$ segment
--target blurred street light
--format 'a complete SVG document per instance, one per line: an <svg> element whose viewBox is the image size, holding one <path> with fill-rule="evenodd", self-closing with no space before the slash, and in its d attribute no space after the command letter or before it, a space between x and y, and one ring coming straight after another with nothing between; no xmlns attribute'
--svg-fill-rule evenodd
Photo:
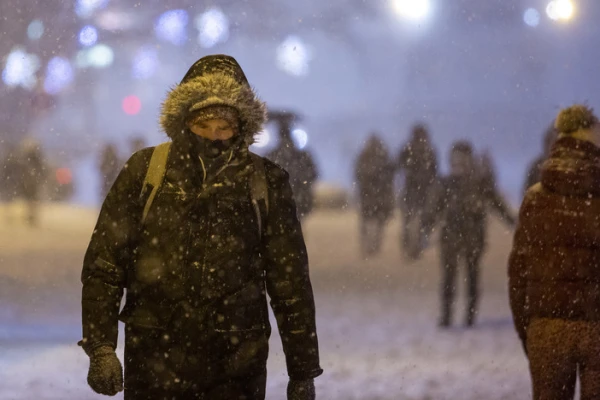
<svg viewBox="0 0 600 400"><path fill-rule="evenodd" d="M155 26L155 33L158 38L176 45L182 45L187 41L186 30L189 18L187 11L180 9L175 10L171 10L163 13L157 20Z"/></svg>
<svg viewBox="0 0 600 400"><path fill-rule="evenodd" d="M296 145L299 149L303 149L307 146L308 142L308 135L306 131L302 129L298 128L292 131L292 136L294 141Z"/></svg>
<svg viewBox="0 0 600 400"><path fill-rule="evenodd" d="M148 45L141 47L135 54L133 59L132 74L136 79L146 79L151 78L154 74L158 66L158 53L156 47Z"/></svg>
<svg viewBox="0 0 600 400"><path fill-rule="evenodd" d="M91 17L96 10L103 8L108 4L109 0L76 0L75 11L78 16L82 18L87 18Z"/></svg>
<svg viewBox="0 0 600 400"><path fill-rule="evenodd" d="M17 47L12 50L6 59L5 69L2 72L2 79L6 85L13 87L20 86L29 89L33 89L37 82L36 73L40 67L40 59L34 54L28 53L21 48Z"/></svg>
<svg viewBox="0 0 600 400"><path fill-rule="evenodd" d="M523 18L525 23L529 26L533 27L537 27L539 24L541 19L541 15L539 11L533 8L530 8L525 11L524 16Z"/></svg>
<svg viewBox="0 0 600 400"><path fill-rule="evenodd" d="M399 16L412 20L419 21L424 19L430 14L431 10L431 4L430 0L392 0L392 6L395 11Z"/></svg>
<svg viewBox="0 0 600 400"><path fill-rule="evenodd" d="M311 58L310 51L299 37L293 36L288 36L285 40L277 49L277 66L284 71L292 75L301 76L308 74L309 70L309 62Z"/></svg>
<svg viewBox="0 0 600 400"><path fill-rule="evenodd" d="M199 42L203 47L208 48L215 46L217 43L226 41L229 36L229 21L226 15L219 8L212 8L196 17L195 24L199 32L198 38Z"/></svg>
<svg viewBox="0 0 600 400"><path fill-rule="evenodd" d="M82 28L79 34L79 43L86 47L92 46L97 43L98 37L98 33L95 27L91 26L92 25L87 25Z"/></svg>
<svg viewBox="0 0 600 400"><path fill-rule="evenodd" d="M73 69L70 63L67 59L60 57L53 57L47 65L46 76L44 83L44 90L49 94L53 95L57 94L73 81L74 75Z"/></svg>
<svg viewBox="0 0 600 400"><path fill-rule="evenodd" d="M553 0L547 5L546 12L549 18L553 20L569 20L573 17L575 9L574 5L572 0Z"/></svg>
<svg viewBox="0 0 600 400"><path fill-rule="evenodd" d="M27 32L28 37L32 40L36 40L40 39L43 35L44 31L44 25L42 21L38 19L36 19L30 23L28 27Z"/></svg>
<svg viewBox="0 0 600 400"><path fill-rule="evenodd" d="M256 137L256 142L252 145L257 148L263 148L269 145L269 144L271 140L271 134L268 129L265 128L264 130L259 133Z"/></svg>

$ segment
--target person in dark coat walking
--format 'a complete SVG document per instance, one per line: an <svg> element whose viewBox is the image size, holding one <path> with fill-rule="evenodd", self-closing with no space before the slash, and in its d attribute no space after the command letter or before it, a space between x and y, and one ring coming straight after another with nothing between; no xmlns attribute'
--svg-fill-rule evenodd
<svg viewBox="0 0 600 400"><path fill-rule="evenodd" d="M355 176L360 202L360 228L361 248L364 256L368 256L379 252L384 228L386 223L392 214L394 205L393 186L394 167L385 144L377 135L372 134L355 163Z"/></svg>
<svg viewBox="0 0 600 400"><path fill-rule="evenodd" d="M547 128L543 137L543 150L542 154L532 161L527 170L525 181L523 187L523 197L528 189L539 182L540 182L542 168L543 164L548 157L552 146L557 137L558 133L553 124Z"/></svg>
<svg viewBox="0 0 600 400"><path fill-rule="evenodd" d="M542 168L541 182L529 189L521 207L509 262L509 284L510 302L515 326L529 360L534 400L565 400L574 398L577 377L580 378L581 400L600 399L600 151L600 124L590 108L580 105L576 105L560 112L556 121L556 127L560 134Z"/></svg>
<svg viewBox="0 0 600 400"><path fill-rule="evenodd" d="M18 161L20 165L20 178L18 181L17 194L26 202L26 222L31 226L36 226L39 222L39 212L43 183L46 178L46 162L41 145L37 140L31 139L25 139L21 145Z"/></svg>
<svg viewBox="0 0 600 400"><path fill-rule="evenodd" d="M279 131L280 141L277 147L268 154L267 158L278 164L288 172L290 176L290 184L292 188L297 208L298 216L302 220L308 216L313 209L314 203L314 198L313 187L318 177L318 173L316 165L310 152L297 148L292 136L291 125L292 119L284 114L280 119L280 124Z"/></svg>
<svg viewBox="0 0 600 400"><path fill-rule="evenodd" d="M425 246L425 236L422 227L422 215L427 198L437 179L437 157L430 140L429 132L423 124L418 124L413 127L411 140L403 147L399 155L397 167L400 173L404 173L404 183L401 207L403 213L402 236L402 247L406 256L410 259L419 259Z"/></svg>
<svg viewBox="0 0 600 400"><path fill-rule="evenodd" d="M101 174L101 198L104 199L108 193L115 180L118 175L121 168L121 163L115 144L107 144L102 151L99 166L99 170Z"/></svg>
<svg viewBox="0 0 600 400"><path fill-rule="evenodd" d="M203 57L193 65L181 82L168 95L162 106L161 125L171 140L163 181L155 186L144 187L145 175L157 172L149 167L157 149L148 148L135 153L126 164L106 198L84 260L82 303L83 340L79 342L91 359L87 382L98 393L113 395L123 388L121 364L115 353L119 320L125 322L124 399L264 399L270 329L267 302L269 295L281 336L289 374L288 399L311 400L315 398L313 379L321 374L315 318L315 307L309 274L307 253L290 186L287 172L275 164L252 154L248 149L262 129L265 118L265 105L256 97L236 59L223 55ZM262 199L254 196L253 179L261 175L267 194ZM125 287L127 291L124 309L119 314L119 307Z"/></svg>
<svg viewBox="0 0 600 400"><path fill-rule="evenodd" d="M457 275L460 261L464 260L467 268L467 283L468 298L465 325L470 328L475 322L479 299L479 275L481 259L485 249L486 239L486 230L488 209L492 208L510 225L514 225L514 218L505 201L484 175L477 171L472 146L469 142L460 141L453 145L450 156L450 174L441 180L432 210L425 213L424 225L428 231L439 221L441 223L440 244L442 266L441 307L440 327L444 328L449 327L452 321L452 309L455 296Z"/></svg>

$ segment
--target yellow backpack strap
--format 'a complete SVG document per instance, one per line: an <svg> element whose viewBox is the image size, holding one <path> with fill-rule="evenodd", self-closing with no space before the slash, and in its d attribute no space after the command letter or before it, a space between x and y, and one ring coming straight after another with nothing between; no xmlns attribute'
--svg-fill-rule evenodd
<svg viewBox="0 0 600 400"><path fill-rule="evenodd" d="M151 186L151 191L147 199L143 212L142 219L142 223L145 221L153 201L159 188L162 183L166 170L167 161L169 153L171 142L166 142L161 144L160 144L154 148L143 184L142 193L146 191L148 186Z"/></svg>

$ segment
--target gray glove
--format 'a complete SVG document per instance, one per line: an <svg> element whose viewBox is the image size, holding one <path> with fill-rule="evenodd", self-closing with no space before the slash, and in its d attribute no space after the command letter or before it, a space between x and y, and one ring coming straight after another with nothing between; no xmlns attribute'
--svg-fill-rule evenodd
<svg viewBox="0 0 600 400"><path fill-rule="evenodd" d="M315 400L316 394L314 380L312 379L298 381L296 380L290 380L288 384L287 391L287 400Z"/></svg>
<svg viewBox="0 0 600 400"><path fill-rule="evenodd" d="M114 396L123 390L123 370L122 365L113 348L109 346L102 346L90 352L90 364L87 379L88 384L96 393L110 396Z"/></svg>

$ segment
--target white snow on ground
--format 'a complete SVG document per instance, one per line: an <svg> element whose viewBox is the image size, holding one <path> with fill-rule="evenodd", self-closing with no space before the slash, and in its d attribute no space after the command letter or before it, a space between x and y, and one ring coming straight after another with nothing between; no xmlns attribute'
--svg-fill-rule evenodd
<svg viewBox="0 0 600 400"><path fill-rule="evenodd" d="M440 271L437 253L434 246L420 262L405 263L398 248L399 221L395 220L388 228L383 251L379 257L366 261L360 259L357 243L357 218L354 212L319 211L308 219L304 228L311 261L311 273L316 299L322 363L325 374L317 380L318 398L349 400L459 400L517 400L530 398L527 364L511 322L506 289L506 262L512 235L494 221L490 230L489 251L483 264L482 283L483 298L479 326L467 331L461 327L464 295L458 305L457 327L448 331L437 330L438 291ZM4 208L0 208L0 399L104 399L86 386L87 358L75 344L80 337L79 276L83 256L98 211L57 205L45 205L39 229L29 228L19 221L5 222ZM283 400L287 381L279 338L274 332L269 366L268 400Z"/></svg>

